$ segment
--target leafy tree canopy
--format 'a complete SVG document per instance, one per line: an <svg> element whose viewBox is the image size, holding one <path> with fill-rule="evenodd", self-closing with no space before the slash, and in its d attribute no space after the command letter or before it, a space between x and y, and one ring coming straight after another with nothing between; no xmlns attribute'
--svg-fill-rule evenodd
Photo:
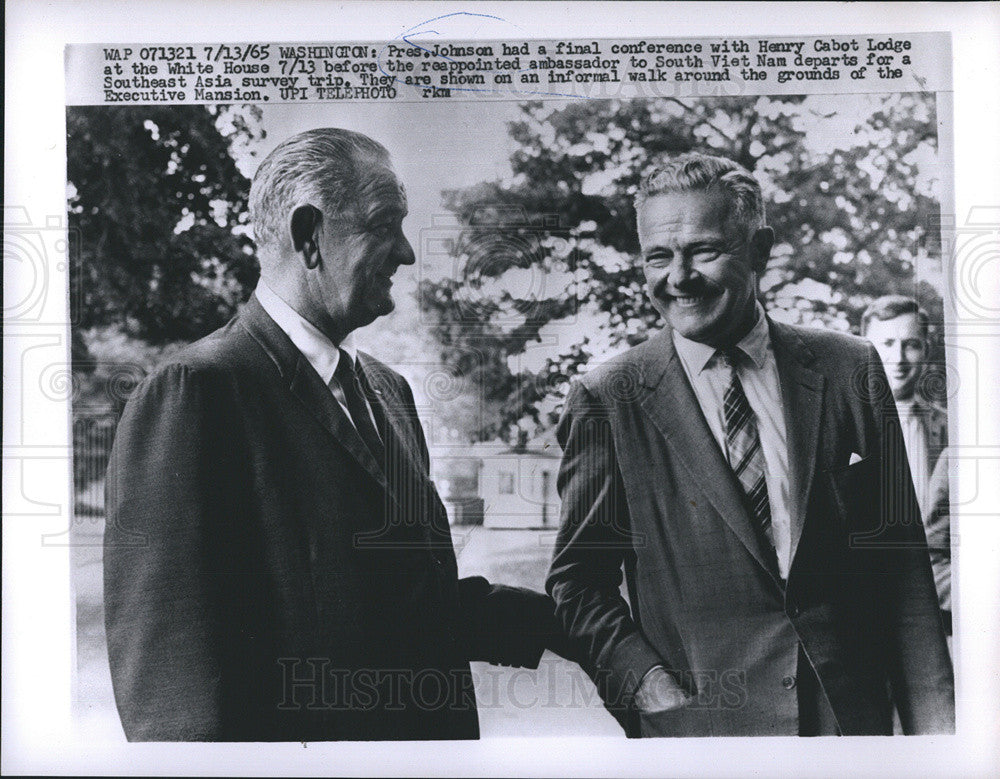
<svg viewBox="0 0 1000 779"><path fill-rule="evenodd" d="M116 324L126 334L152 344L196 339L225 323L256 283L257 269L253 246L248 236L246 206L250 183L234 162L232 147L260 136L258 112L251 108L238 109L196 106L94 107L72 107L67 110L69 227L79 235L71 260L71 302L75 323L82 329Z"/></svg>
<svg viewBox="0 0 1000 779"><path fill-rule="evenodd" d="M509 124L508 133L517 144L508 178L446 193L445 203L462 225L451 250L459 276L422 281L418 298L448 367L475 388L477 413L456 420L474 440L501 438L517 444L552 427L572 376L647 338L660 324L645 295L641 269L634 261L638 248L632 199L642 178L662 155L698 149L728 156L752 171L762 183L770 223L778 239L761 283L764 306L777 319L856 332L863 309L874 297L889 293L915 294L938 322L941 314L940 294L927 280L940 276L936 174L936 114L933 94L895 94L882 96L721 98L687 102L670 98L646 101L587 101L562 105L533 102L522 105L522 119Z"/></svg>

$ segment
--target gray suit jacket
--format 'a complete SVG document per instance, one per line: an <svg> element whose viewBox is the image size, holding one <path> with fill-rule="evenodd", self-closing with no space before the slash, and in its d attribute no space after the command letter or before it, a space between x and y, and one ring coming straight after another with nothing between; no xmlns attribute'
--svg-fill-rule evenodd
<svg viewBox="0 0 1000 779"><path fill-rule="evenodd" d="M954 719L953 680L921 524L893 404L878 356L867 342L854 337L770 322L788 429L792 511L792 560L787 585L783 586L759 548L735 478L711 434L666 330L584 377L572 390L557 433L565 453L558 484L562 498L562 522L547 584L565 630L589 649L590 670L608 707L632 736L646 731L670 735L797 735L798 707L793 683L801 643L844 734L892 734L890 690L907 733L951 732ZM656 663L672 668L699 697L688 709L637 719L629 701L643 675ZM630 604L619 594L623 564ZM850 465L852 452L863 459Z"/></svg>
<svg viewBox="0 0 1000 779"><path fill-rule="evenodd" d="M947 414L945 409L922 399L919 404L921 411L920 419L926 434L931 471L927 488L928 501L925 506L924 523L940 605L946 616L946 629L951 635L951 550L949 480Z"/></svg>

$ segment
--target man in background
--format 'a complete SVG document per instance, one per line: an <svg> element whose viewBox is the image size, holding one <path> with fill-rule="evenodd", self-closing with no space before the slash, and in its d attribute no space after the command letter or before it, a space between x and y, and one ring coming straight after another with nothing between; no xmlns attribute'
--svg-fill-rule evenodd
<svg viewBox="0 0 1000 779"><path fill-rule="evenodd" d="M900 427L927 537L942 614L948 636L952 633L949 499L947 459L943 454L947 446L947 415L945 410L925 397L922 391L930 346L928 315L913 298L897 295L879 297L867 308L862 317L862 333L875 347L884 365L890 389L898 412Z"/></svg>

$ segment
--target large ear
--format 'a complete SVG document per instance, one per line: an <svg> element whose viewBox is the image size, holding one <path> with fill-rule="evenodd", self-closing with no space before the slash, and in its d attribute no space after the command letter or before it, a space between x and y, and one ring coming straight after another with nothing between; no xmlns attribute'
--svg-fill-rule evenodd
<svg viewBox="0 0 1000 779"><path fill-rule="evenodd" d="M317 238L317 234L321 219L321 212L310 204L304 204L293 208L289 218L289 227L294 250L301 255L307 268L312 269L317 267L321 259Z"/></svg>
<svg viewBox="0 0 1000 779"><path fill-rule="evenodd" d="M770 258L770 254L774 241L774 232L772 228L765 226L755 231L750 241L750 260L752 269L757 273L761 273L765 270Z"/></svg>

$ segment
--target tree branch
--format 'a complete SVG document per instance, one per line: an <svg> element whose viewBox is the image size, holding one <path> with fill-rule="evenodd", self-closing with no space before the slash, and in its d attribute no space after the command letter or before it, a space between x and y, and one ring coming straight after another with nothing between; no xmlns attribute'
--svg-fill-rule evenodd
<svg viewBox="0 0 1000 779"><path fill-rule="evenodd" d="M672 97L667 97L666 99L679 105L686 111L699 118L702 122L708 126L732 146L735 146L735 141L713 123L706 118L702 116L695 110L679 99Z"/></svg>

